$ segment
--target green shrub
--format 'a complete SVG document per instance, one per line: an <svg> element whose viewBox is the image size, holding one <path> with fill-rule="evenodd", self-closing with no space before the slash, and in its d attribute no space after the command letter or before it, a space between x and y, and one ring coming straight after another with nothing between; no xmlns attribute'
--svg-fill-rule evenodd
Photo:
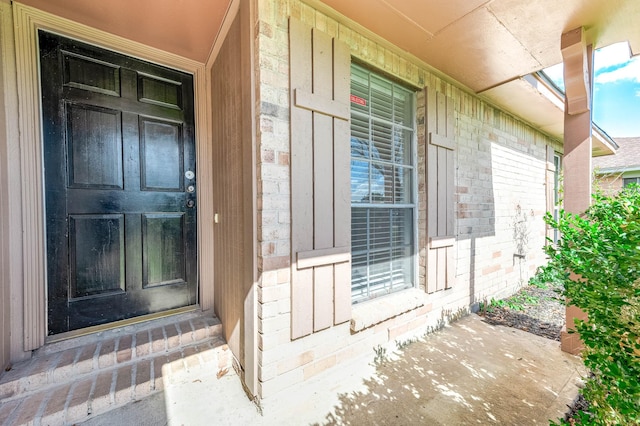
<svg viewBox="0 0 640 426"><path fill-rule="evenodd" d="M614 196L594 195L593 204L583 215L575 215L562 211L556 223L549 214L545 219L548 224L560 230L562 237L556 247L550 244L544 249L550 257L550 263L539 272L558 279L564 286L562 294L570 303L579 307L588 315L587 321L576 321L576 327L586 348L582 354L585 365L592 373L581 392L590 405L588 413L580 412L576 420L578 424L613 425L640 425L640 187L631 187Z"/></svg>

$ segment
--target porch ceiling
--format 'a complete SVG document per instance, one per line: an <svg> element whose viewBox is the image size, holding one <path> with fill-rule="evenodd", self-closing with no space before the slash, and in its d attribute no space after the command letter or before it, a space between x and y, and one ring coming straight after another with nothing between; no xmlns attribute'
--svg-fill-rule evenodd
<svg viewBox="0 0 640 426"><path fill-rule="evenodd" d="M522 81L524 76L562 61L560 43L561 33L581 26L585 27L587 42L597 48L621 41L629 41L633 53L640 53L640 1L636 0L399 0L301 0L321 9L333 9L412 54L482 96L556 137L562 138L562 119L556 120L557 112L543 112L547 107L530 85ZM119 0L99 1L77 0L18 0L23 3L72 20L203 63L207 61L232 0Z"/></svg>
<svg viewBox="0 0 640 426"><path fill-rule="evenodd" d="M640 2L636 0L420 0L322 0L325 4L412 54L475 91L480 92L562 61L560 50L560 37L562 33L580 26L585 26L588 42L599 48L619 41L629 40L633 52L640 52L640 26L636 23L640 14ZM21 0L25 4L161 49L201 62L206 61L231 0L121 0L99 1L75 0ZM319 0L306 0L316 5Z"/></svg>
<svg viewBox="0 0 640 426"><path fill-rule="evenodd" d="M104 1L82 0L19 0L21 3L128 39L203 63L207 61L216 37L222 25L224 17L232 0L112 0Z"/></svg>
<svg viewBox="0 0 640 426"><path fill-rule="evenodd" d="M640 53L640 27L636 24L640 13L640 3L636 0L577 0L567 1L545 0L334 0L322 0L325 4L416 56L475 91L479 92L561 62L560 41L562 33L581 26L585 26L587 42L597 48L621 41L629 40L633 52Z"/></svg>
<svg viewBox="0 0 640 426"><path fill-rule="evenodd" d="M568 1L544 0L322 0L325 4L405 50L499 106L522 118L543 131L562 140L564 134L562 106L540 91L541 86L531 80L529 74L561 62L560 42L562 33L583 26L587 42L598 48L622 41L628 41L634 54L640 53L640 26L636 24L640 16L640 0L574 0ZM609 150L597 151L594 144L594 155L613 152ZM318 5L318 0L304 0Z"/></svg>

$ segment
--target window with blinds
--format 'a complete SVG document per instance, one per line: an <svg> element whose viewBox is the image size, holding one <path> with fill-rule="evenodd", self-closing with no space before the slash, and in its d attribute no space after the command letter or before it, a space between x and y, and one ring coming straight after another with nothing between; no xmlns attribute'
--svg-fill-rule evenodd
<svg viewBox="0 0 640 426"><path fill-rule="evenodd" d="M415 215L414 188L414 94L408 90L359 66L351 64L351 168L352 256L352 299L353 303L414 286L414 221Z"/></svg>

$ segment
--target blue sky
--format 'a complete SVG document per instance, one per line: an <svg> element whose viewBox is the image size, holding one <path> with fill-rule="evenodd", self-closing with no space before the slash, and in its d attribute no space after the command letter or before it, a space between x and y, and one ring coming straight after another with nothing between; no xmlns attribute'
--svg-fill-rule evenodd
<svg viewBox="0 0 640 426"><path fill-rule="evenodd" d="M594 60L595 75L594 84L594 92L593 121L612 137L640 137L640 57L630 58L630 51L627 43L618 43L595 51ZM544 70L555 83L562 83L562 65L558 65Z"/></svg>

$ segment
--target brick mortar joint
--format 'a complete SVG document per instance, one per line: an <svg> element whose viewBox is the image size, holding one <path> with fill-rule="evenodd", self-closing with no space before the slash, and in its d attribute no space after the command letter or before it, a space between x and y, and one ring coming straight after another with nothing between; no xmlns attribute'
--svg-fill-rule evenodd
<svg viewBox="0 0 640 426"><path fill-rule="evenodd" d="M56 413L62 413L62 417L67 420L82 421L95 414L100 414L125 405L130 402L136 400L136 395L144 397L160 392L162 390L151 385L148 390L138 394L137 389L140 384L137 380L137 366L145 361L133 360L126 363L117 364L111 368L105 368L78 376L73 376L71 381L64 381L37 388L3 400L3 404L18 401L17 410L21 410L22 402L40 394L53 395L58 391L65 389L64 406ZM91 389L86 399L86 415L71 419L68 414L69 406L78 385L87 379L91 381ZM108 377L109 385L109 392L106 396L109 401L106 409L95 410L93 406L95 399L95 388L101 375ZM220 352L216 358L220 367L229 368L228 348L225 342L209 349L219 349ZM206 340L179 347L174 352L180 352L180 358L170 362L182 361L182 368L188 369L188 365L184 362L186 349L200 345L206 341L216 340L210 337ZM50 398L45 396L37 413L33 420L43 420L45 411L49 408ZM121 390L117 389L118 379L122 373L126 374L130 367L130 384ZM168 355L169 351L161 354L157 353L153 356L145 357L150 359L150 374L149 381L155 381L153 370L154 361ZM200 366L205 365L207 361L202 356L202 351L197 351L196 355ZM124 398L118 397L124 391Z"/></svg>
<svg viewBox="0 0 640 426"><path fill-rule="evenodd" d="M106 373L136 365L143 362L153 360L180 352L182 359L184 350L190 348L198 346L202 346L204 351L208 343L220 343L209 349L223 351L227 351L228 347L221 335L213 334L215 335L208 334L208 337L202 340L189 342L175 347L170 350L166 350L159 352L150 352L141 357L133 357L126 361L122 362L116 362L104 367L97 366L97 360L100 356L99 351L101 345L97 345L96 351L91 359L88 359L84 362L91 362L92 369L83 373L69 375L67 380L57 380L53 377L53 373L59 368L57 365L44 371L47 382L35 385L38 387L32 389L26 389L2 400L3 403L37 394L45 390L56 389L64 386L71 382L79 382L88 378L104 373ZM19 377L12 381L0 384L0 387L14 384L19 387L24 381L28 382L29 376L29 372L25 375ZM71 368L75 368L77 359L77 356ZM58 358L62 357L63 352L59 353ZM111 353L115 356L115 351Z"/></svg>

